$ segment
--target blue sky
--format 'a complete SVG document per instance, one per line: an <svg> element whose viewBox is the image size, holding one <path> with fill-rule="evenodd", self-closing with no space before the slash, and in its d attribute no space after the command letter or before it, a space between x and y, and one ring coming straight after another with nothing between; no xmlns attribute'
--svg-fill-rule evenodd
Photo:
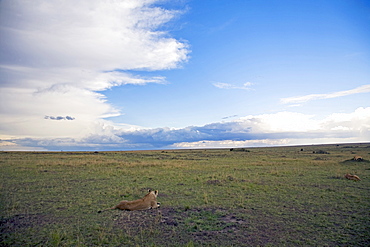
<svg viewBox="0 0 370 247"><path fill-rule="evenodd" d="M0 150L120 150L143 149L243 147L327 143L360 142L370 141L370 3L366 1L335 0L321 1L249 1L235 0L193 1L189 0L167 1L142 0L124 1L34 1L2 0L0 4L0 95Z"/></svg>

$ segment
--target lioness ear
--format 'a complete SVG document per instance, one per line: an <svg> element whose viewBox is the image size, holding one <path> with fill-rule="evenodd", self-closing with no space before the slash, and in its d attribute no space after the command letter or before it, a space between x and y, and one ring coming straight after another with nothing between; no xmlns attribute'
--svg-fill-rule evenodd
<svg viewBox="0 0 370 247"><path fill-rule="evenodd" d="M148 189L148 192L151 192L151 189Z"/></svg>
<svg viewBox="0 0 370 247"><path fill-rule="evenodd" d="M155 195L158 195L158 190L155 190Z"/></svg>

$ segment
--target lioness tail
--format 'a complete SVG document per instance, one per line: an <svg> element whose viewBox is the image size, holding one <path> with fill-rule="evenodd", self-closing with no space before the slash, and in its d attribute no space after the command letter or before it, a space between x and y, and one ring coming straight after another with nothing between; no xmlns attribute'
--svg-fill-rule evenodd
<svg viewBox="0 0 370 247"><path fill-rule="evenodd" d="M105 211L116 209L116 206L113 206L115 207L105 209L103 210L99 210L98 213L101 213Z"/></svg>

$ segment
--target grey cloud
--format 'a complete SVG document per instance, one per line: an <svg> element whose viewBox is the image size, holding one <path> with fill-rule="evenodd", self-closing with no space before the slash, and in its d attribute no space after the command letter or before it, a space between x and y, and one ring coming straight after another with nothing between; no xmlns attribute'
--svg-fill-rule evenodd
<svg viewBox="0 0 370 247"><path fill-rule="evenodd" d="M53 116L45 116L44 119L57 120L75 120L75 118L70 116L64 116L66 117L60 116L55 116L57 117Z"/></svg>
<svg viewBox="0 0 370 247"><path fill-rule="evenodd" d="M222 118L222 119L226 119L238 117L238 115L230 115L232 116L227 116Z"/></svg>
<svg viewBox="0 0 370 247"><path fill-rule="evenodd" d="M142 145L147 147L162 148L181 142L213 141L231 140L236 141L267 138L265 134L260 134L252 133L252 128L248 127L240 126L240 123L234 122L230 122L228 123L214 123L199 127L193 126L180 129L161 128L155 129L141 130L117 133L118 136L127 141L127 143L133 143Z"/></svg>

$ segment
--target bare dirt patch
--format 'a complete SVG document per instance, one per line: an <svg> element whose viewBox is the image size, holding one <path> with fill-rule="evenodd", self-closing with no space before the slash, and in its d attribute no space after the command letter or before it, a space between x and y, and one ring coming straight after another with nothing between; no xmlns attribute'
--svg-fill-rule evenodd
<svg viewBox="0 0 370 247"><path fill-rule="evenodd" d="M160 245L161 243L165 244L170 242L180 244L186 244L190 242L214 246L226 245L227 246L246 246L243 244L256 244L263 245L268 243L268 238L261 235L257 235L248 233L248 221L237 215L244 212L220 208L179 208L168 207L155 210L127 212L119 212L114 215L115 225L125 230L133 235L138 235L144 230L146 234L150 234L155 237L158 233L155 243ZM259 229L264 233L268 229Z"/></svg>
<svg viewBox="0 0 370 247"><path fill-rule="evenodd" d="M32 226L37 225L41 226L52 222L54 220L46 215L40 214L22 214L20 215L15 215L11 217L7 218L4 218L0 220L0 233L4 233L11 232L17 229L27 228Z"/></svg>

